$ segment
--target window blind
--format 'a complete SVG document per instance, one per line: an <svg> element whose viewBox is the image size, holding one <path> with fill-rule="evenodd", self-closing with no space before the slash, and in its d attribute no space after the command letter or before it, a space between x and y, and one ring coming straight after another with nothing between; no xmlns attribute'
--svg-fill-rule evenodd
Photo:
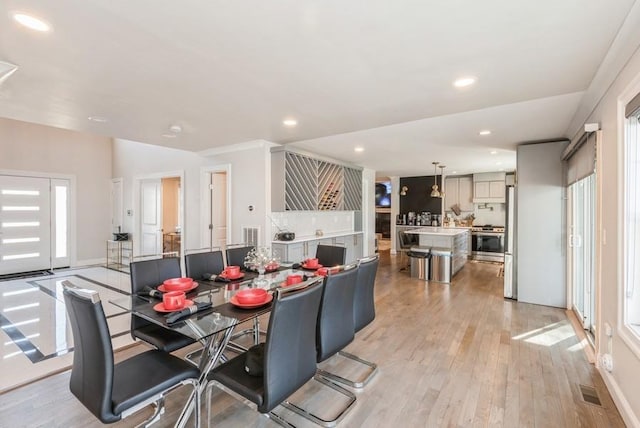
<svg viewBox="0 0 640 428"><path fill-rule="evenodd" d="M596 151L596 140L597 132L592 132L590 133L586 133L579 139L579 146L577 150L575 150L567 160L566 176L567 184L568 186L594 173L595 169Z"/></svg>

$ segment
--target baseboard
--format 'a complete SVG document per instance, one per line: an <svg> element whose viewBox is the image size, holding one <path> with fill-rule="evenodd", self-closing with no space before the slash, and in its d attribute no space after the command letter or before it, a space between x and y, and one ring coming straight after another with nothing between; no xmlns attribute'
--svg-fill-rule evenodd
<svg viewBox="0 0 640 428"><path fill-rule="evenodd" d="M75 267L80 267L98 265L106 265L106 258L97 258L95 259L77 260L74 266Z"/></svg>
<svg viewBox="0 0 640 428"><path fill-rule="evenodd" d="M625 423L629 427L640 427L640 420L635 414L631 406L624 395L613 376L607 371L597 365L597 367L606 385L613 400Z"/></svg>

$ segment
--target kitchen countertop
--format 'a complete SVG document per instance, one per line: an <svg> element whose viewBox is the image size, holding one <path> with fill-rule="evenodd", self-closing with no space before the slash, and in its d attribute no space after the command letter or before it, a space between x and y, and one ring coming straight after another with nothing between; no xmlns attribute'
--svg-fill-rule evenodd
<svg viewBox="0 0 640 428"><path fill-rule="evenodd" d="M312 235L298 238L290 241L285 241L273 240L272 243L281 244L292 244L312 241L316 240L329 239L338 237L349 236L356 234L362 234L362 231L352 231L350 232L327 233L321 236Z"/></svg>
<svg viewBox="0 0 640 428"><path fill-rule="evenodd" d="M418 229L414 229L405 231L404 233L411 234L426 234L433 235L450 236L454 236L460 234L465 233L470 229L466 227L465 228L457 227L436 227L426 226Z"/></svg>

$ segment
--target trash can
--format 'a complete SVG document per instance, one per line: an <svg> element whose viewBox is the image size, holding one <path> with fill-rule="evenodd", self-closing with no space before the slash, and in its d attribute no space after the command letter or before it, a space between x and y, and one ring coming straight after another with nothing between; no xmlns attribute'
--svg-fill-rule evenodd
<svg viewBox="0 0 640 428"><path fill-rule="evenodd" d="M444 248L431 248L431 280L438 282L447 283L451 283L452 263L452 251Z"/></svg>
<svg viewBox="0 0 640 428"><path fill-rule="evenodd" d="M425 247L415 246L410 248L408 255L410 260L410 269L412 278L421 279L427 281L429 278L429 272L430 268L429 263L430 251L430 247Z"/></svg>

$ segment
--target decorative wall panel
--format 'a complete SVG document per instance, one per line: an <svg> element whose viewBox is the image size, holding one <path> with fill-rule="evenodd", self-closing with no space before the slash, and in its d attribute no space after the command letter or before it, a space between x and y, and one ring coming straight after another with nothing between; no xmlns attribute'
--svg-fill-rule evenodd
<svg viewBox="0 0 640 428"><path fill-rule="evenodd" d="M354 210L356 211L361 210L362 200L362 171L352 168L344 167L344 210Z"/></svg>

